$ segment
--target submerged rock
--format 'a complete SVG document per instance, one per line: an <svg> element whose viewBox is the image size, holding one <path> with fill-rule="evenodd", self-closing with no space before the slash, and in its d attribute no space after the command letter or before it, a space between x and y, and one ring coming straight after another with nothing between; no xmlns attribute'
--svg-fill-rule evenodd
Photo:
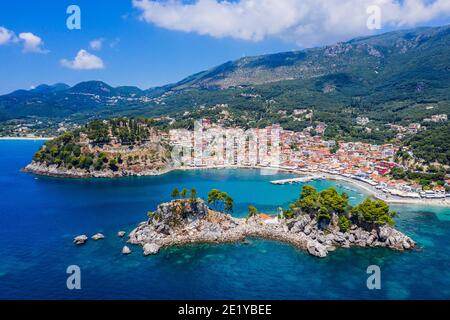
<svg viewBox="0 0 450 320"><path fill-rule="evenodd" d="M124 231L119 231L117 234L117 236L121 238L125 236L126 232Z"/></svg>
<svg viewBox="0 0 450 320"><path fill-rule="evenodd" d="M76 245L80 245L85 244L88 239L89 238L85 235L78 235L80 236L76 236L73 241Z"/></svg>

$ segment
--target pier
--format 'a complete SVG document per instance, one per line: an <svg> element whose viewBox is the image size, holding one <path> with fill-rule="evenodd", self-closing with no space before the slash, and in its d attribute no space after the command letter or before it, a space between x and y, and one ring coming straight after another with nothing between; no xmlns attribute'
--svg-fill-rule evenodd
<svg viewBox="0 0 450 320"><path fill-rule="evenodd" d="M314 175L312 176L306 176L295 178L286 179L278 180L271 181L271 184L280 185L289 184L304 183L316 180L320 180L325 178L324 177L320 175Z"/></svg>

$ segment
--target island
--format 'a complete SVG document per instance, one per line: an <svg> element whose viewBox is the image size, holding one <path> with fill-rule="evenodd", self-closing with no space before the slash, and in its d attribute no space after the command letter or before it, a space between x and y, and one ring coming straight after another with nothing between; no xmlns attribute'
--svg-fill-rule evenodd
<svg viewBox="0 0 450 320"><path fill-rule="evenodd" d="M255 238L273 240L284 242L306 251L311 255L322 258L338 248L362 247L387 248L399 251L412 250L417 244L410 238L394 228L394 213L384 201L367 199L355 207L349 206L348 197L345 193L340 194L333 188L318 192L314 187L308 185L303 187L298 200L275 215L262 214L253 206L249 206L248 217L238 218L229 215L233 208L233 199L225 192L215 189L209 192L207 201L197 197L197 190L175 189L172 193L173 200L159 205L155 211L148 214L149 219L139 224L129 235L129 243L143 246L143 255L156 254L161 248L198 243L234 243L244 241L248 238Z"/></svg>
<svg viewBox="0 0 450 320"><path fill-rule="evenodd" d="M24 171L42 175L70 178L111 178L127 176L156 175L167 172L170 167L170 148L168 144L167 134L153 127L151 119L138 119L118 118L109 120L98 120L91 122L80 128L63 134L45 143L41 149L35 154L31 163L25 167Z"/></svg>

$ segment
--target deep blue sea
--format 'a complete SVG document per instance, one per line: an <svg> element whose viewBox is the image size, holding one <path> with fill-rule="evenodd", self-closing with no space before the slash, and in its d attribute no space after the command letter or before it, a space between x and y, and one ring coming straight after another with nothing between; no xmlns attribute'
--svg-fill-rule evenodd
<svg viewBox="0 0 450 320"><path fill-rule="evenodd" d="M141 247L131 246L132 254L125 257L120 252L127 239L119 239L115 234L120 230L130 231L140 222L146 220L146 212L155 209L158 203L169 200L173 187L195 187L204 198L210 188L218 188L228 192L235 200L235 216L245 216L249 204L256 205L261 211L274 212L299 196L301 185L274 186L269 180L290 177L289 174L268 172L257 170L212 170L185 172L174 172L158 177L126 178L111 180L76 180L42 177L20 172L43 142L37 141L0 141L0 299L450 299L450 208L402 205L393 207L398 212L397 227L419 243L420 250L412 252L396 252L385 249L339 249L324 259L318 259L287 244L251 239L250 244L198 245L165 249L155 256L143 257ZM318 188L323 189L333 185L349 194L353 203L359 202L365 195L350 185L339 185L325 180L312 183ZM78 265L81 269L81 290L68 290L66 286L66 270L69 265ZM366 270L369 265L378 265L381 269L381 290L369 290L366 285L367 275ZM96 242L89 240L85 246L75 247L72 242L74 236L85 233L91 235L98 232L106 234L106 240Z"/></svg>

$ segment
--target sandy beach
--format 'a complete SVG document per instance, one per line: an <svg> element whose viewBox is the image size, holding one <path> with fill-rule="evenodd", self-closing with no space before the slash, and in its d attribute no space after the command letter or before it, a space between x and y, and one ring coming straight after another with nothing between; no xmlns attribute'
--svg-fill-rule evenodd
<svg viewBox="0 0 450 320"><path fill-rule="evenodd" d="M361 189L369 193L373 197L384 201L388 203L397 204L416 204L423 205L446 206L450 206L450 199L446 198L442 199L411 198L407 198L397 197L383 192L370 185L360 181L342 176L323 173L322 175L328 180L343 181L352 184Z"/></svg>

